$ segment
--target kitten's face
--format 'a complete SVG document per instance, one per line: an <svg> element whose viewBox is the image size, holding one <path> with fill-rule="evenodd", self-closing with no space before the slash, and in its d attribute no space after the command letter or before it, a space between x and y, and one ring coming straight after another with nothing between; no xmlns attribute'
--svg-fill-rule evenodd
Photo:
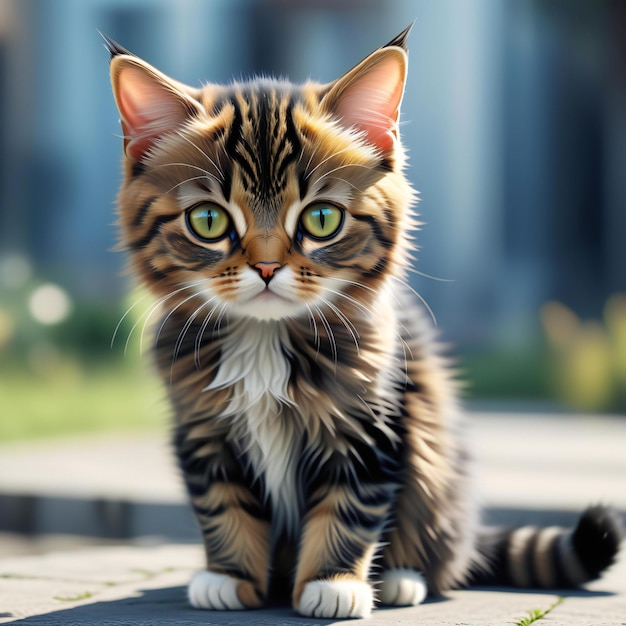
<svg viewBox="0 0 626 626"><path fill-rule="evenodd" d="M395 46L377 51L336 83L325 86L309 84L300 87L273 81L258 81L227 87L210 85L198 91L175 83L138 59L125 54L112 58L113 83L124 129L127 176L119 197L124 243L131 249L135 268L157 294L202 315L250 317L262 320L317 316L321 311L341 316L345 310L372 300L371 294L400 258L411 192L400 172L401 159L396 126L407 60L403 50Z"/></svg>

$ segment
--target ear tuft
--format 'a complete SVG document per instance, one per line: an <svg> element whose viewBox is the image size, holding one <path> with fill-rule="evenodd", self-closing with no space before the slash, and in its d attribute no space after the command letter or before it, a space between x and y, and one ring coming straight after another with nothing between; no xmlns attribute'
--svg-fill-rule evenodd
<svg viewBox="0 0 626 626"><path fill-rule="evenodd" d="M185 93L170 79L137 57L121 54L113 57L111 61L111 76L114 94L121 117L121 122L124 135L124 146L126 155L135 161L139 161L161 136L181 126L191 117L199 112L200 104Z"/></svg>
<svg viewBox="0 0 626 626"><path fill-rule="evenodd" d="M368 141L385 154L390 152L398 139L398 125L400 106L404 90L408 59L404 50L395 44L391 47L384 47L376 51L332 85L323 102L329 112L338 118L343 126L362 132Z"/></svg>
<svg viewBox="0 0 626 626"><path fill-rule="evenodd" d="M109 52L111 60L116 56L121 55L135 56L111 38L106 35L98 30L98 32L104 41L104 45L105 49Z"/></svg>
<svg viewBox="0 0 626 626"><path fill-rule="evenodd" d="M385 48L390 47L398 47L402 48L406 52L408 52L408 48L407 41L409 35L415 23L413 22L393 39L383 47Z"/></svg>

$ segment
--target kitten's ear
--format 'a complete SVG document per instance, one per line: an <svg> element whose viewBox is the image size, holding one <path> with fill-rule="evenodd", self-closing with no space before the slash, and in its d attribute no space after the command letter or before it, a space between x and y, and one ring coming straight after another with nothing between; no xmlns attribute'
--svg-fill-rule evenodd
<svg viewBox="0 0 626 626"><path fill-rule="evenodd" d="M182 85L172 80L139 58L125 54L112 56L110 70L114 95L120 113L124 139L124 147L126 155L137 162L143 157L158 138L180 126L192 116L198 115L201 108L199 103L185 92Z"/></svg>
<svg viewBox="0 0 626 626"><path fill-rule="evenodd" d="M391 42L388 46L378 49L347 73L332 84L322 103L328 111L341 120L341 124L348 128L353 128L364 133L366 139L385 154L390 152L398 138L398 119L406 78L408 58L404 48Z"/></svg>

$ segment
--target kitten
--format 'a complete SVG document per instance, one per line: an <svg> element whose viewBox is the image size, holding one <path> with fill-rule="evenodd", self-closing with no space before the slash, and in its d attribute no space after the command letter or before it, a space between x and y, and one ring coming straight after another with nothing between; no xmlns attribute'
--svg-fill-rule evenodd
<svg viewBox="0 0 626 626"><path fill-rule="evenodd" d="M403 172L405 159L397 127L407 68L406 30L333 83L296 85L271 79L195 88L176 82L108 39L112 81L124 135L124 179L119 196L120 231L135 273L159 300L163 315L156 331L156 361L175 414L175 446L206 550L207 570L196 575L189 585L189 600L194 607L219 610L260 607L287 591L296 610L304 615L335 618L368 616L376 599L388 605L416 605L430 594L473 582L549 587L575 586L598 576L614 559L621 532L614 512L600 507L587 510L575 531L549 529L485 530L479 527L455 382L409 292L404 278L410 259L415 195Z"/></svg>

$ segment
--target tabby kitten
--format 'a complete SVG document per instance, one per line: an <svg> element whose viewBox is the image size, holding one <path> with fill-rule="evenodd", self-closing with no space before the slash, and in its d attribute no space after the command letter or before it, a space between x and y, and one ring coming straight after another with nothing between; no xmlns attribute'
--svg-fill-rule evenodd
<svg viewBox="0 0 626 626"><path fill-rule="evenodd" d="M125 176L118 199L123 246L128 249L134 273L158 296L162 312L155 339L156 361L175 413L175 447L204 541L208 567L189 584L189 600L194 607L219 610L261 607L287 589L296 610L303 615L336 618L368 616L375 600L388 605L414 605L457 584L498 582L527 586L575 586L596 577L614 558L621 534L613 513L603 508L589 509L574 532L558 529L479 530L455 384L432 339L432 333L411 298L404 278L410 256L414 193L403 173L405 159L397 127L407 68L407 30L331 84L296 84L268 79L195 88L176 82L109 40L112 83L123 127Z"/></svg>

